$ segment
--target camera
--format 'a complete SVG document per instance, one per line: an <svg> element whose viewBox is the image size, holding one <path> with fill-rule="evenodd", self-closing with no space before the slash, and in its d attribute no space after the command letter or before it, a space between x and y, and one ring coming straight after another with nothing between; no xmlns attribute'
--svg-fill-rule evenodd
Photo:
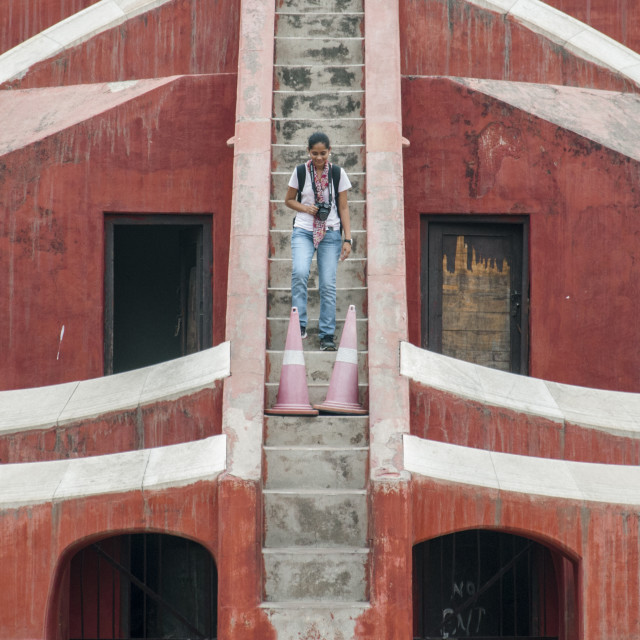
<svg viewBox="0 0 640 640"><path fill-rule="evenodd" d="M316 201L315 205L318 209L316 216L320 221L326 221L330 214L331 209L331 205L325 202L320 202Z"/></svg>

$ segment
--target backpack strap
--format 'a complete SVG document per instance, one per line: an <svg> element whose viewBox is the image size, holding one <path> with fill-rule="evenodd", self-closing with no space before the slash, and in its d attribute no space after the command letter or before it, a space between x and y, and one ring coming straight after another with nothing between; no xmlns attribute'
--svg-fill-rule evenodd
<svg viewBox="0 0 640 640"><path fill-rule="evenodd" d="M341 169L337 164L332 164L332 177L334 198L336 203L336 209L340 219L340 213L338 205L338 190L341 174Z"/></svg>
<svg viewBox="0 0 640 640"><path fill-rule="evenodd" d="M304 187L306 180L306 168L305 164L299 164L296 168L298 183L297 201L301 202L302 191Z"/></svg>

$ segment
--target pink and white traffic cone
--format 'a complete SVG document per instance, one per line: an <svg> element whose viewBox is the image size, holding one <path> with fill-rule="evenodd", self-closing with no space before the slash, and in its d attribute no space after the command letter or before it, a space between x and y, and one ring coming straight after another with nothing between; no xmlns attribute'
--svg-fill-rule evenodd
<svg viewBox="0 0 640 640"><path fill-rule="evenodd" d="M366 415L367 412L358 401L358 363L356 318L355 305L350 305L348 311L339 346L326 398L321 405L313 405L315 409L325 412L358 415Z"/></svg>
<svg viewBox="0 0 640 640"><path fill-rule="evenodd" d="M311 406L309 400L299 318L297 308L293 307L291 311L276 403L271 409L264 410L267 415L303 415L318 416L318 411Z"/></svg>

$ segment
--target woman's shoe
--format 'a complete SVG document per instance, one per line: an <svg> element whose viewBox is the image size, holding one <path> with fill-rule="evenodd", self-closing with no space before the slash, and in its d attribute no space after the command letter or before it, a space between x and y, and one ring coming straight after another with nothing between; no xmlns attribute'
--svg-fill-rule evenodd
<svg viewBox="0 0 640 640"><path fill-rule="evenodd" d="M323 336L320 341L320 349L323 351L336 351L336 345L333 336Z"/></svg>

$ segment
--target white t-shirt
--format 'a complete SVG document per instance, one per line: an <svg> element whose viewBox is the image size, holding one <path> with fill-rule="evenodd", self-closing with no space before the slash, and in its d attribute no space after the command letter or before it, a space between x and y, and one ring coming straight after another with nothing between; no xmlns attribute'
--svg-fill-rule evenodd
<svg viewBox="0 0 640 640"><path fill-rule="evenodd" d="M306 167L306 177L301 196L301 204L306 205L315 205L315 194L310 173L308 167ZM337 211L337 194L333 194L333 184L330 178L330 183L332 198L332 203L331 212L326 222L328 228L340 229L340 220ZM314 216L301 212L297 212L294 225L309 231L313 231L313 224ZM350 189L352 186L346 172L341 167L340 178L338 188L339 193ZM297 170L294 169L290 180L288 186L298 190L298 185ZM329 198L329 188L326 188L323 195L325 203Z"/></svg>

